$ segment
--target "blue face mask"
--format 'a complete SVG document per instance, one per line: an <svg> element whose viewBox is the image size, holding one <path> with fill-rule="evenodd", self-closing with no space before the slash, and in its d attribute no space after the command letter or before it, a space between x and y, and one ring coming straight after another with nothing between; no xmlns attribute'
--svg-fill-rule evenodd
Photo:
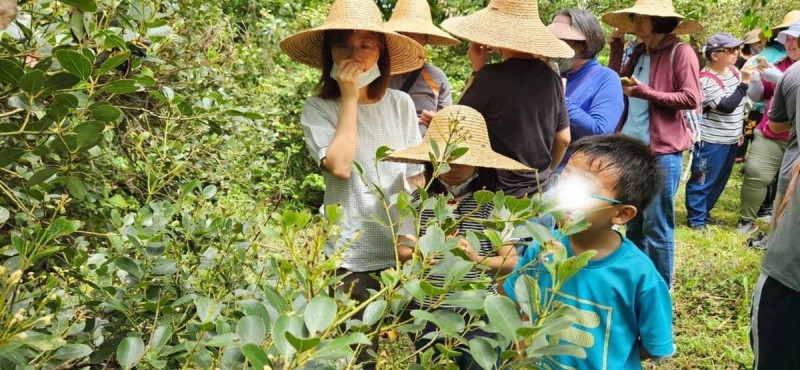
<svg viewBox="0 0 800 370"><path fill-rule="evenodd" d="M381 76L377 63L371 68L360 75L358 83L359 88L365 87ZM330 77L336 81L336 75L338 72L338 63L334 62L330 73Z"/></svg>

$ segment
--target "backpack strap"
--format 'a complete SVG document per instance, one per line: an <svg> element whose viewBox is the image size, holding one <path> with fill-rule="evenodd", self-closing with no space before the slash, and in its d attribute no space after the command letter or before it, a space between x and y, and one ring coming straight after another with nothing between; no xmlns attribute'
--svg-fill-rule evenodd
<svg viewBox="0 0 800 370"><path fill-rule="evenodd" d="M724 90L724 84L722 80L715 74L707 71L702 71L698 73L700 78L704 77L709 78L715 82L720 88L720 89Z"/></svg>
<svg viewBox="0 0 800 370"><path fill-rule="evenodd" d="M439 92L440 94L440 88L436 81L432 78L428 72L423 69L421 72L421 74L424 80L433 92L436 99L435 99L438 103Z"/></svg>
<svg viewBox="0 0 800 370"><path fill-rule="evenodd" d="M729 66L729 68L733 74L737 79L741 79L741 74L739 70L734 66Z"/></svg>
<svg viewBox="0 0 800 370"><path fill-rule="evenodd" d="M400 90L406 93L408 93L413 85L416 81L421 73L424 67L421 68L413 71L412 71L408 76L404 82Z"/></svg>

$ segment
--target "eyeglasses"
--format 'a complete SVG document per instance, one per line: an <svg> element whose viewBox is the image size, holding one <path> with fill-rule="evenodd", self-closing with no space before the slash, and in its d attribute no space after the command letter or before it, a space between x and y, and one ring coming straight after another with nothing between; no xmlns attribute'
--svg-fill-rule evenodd
<svg viewBox="0 0 800 370"><path fill-rule="evenodd" d="M331 46L332 53L338 56L349 56L355 54L363 56L366 55L371 55L379 49L378 45L374 43L366 42L362 42L357 45L353 45L345 43L338 43Z"/></svg>

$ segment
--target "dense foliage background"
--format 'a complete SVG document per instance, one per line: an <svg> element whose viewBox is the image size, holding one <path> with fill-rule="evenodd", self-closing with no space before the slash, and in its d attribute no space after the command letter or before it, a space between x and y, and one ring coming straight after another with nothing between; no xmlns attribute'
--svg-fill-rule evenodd
<svg viewBox="0 0 800 370"><path fill-rule="evenodd" d="M330 232L325 219L309 215L320 206L323 182L306 152L299 123L300 108L318 80L318 72L295 63L279 51L277 43L290 33L322 23L330 3L322 0L235 0L220 2L193 0L32 0L20 2L18 18L0 37L0 290L4 296L0 319L0 367L71 367L103 364L114 367L235 367L243 363L243 343L270 341L278 320L283 332L296 330L295 313L306 309L306 302L330 282L317 281L327 267L315 258L292 260L297 256L320 257L318 237ZM724 31L739 35L751 27L778 22L787 10L800 8L799 1L718 0L709 2L677 0L678 11L704 23L707 32L692 39L700 43L708 34ZM464 45L452 48L427 49L431 60L446 71L457 93L469 74ZM633 1L541 1L540 8L544 21L560 8L578 6L600 13L630 5ZM480 1L430 1L436 21L483 7ZM304 343L275 343L286 354ZM362 340L354 337L340 342L337 351ZM394 1L379 0L388 18ZM300 289L309 280L317 286Z"/></svg>

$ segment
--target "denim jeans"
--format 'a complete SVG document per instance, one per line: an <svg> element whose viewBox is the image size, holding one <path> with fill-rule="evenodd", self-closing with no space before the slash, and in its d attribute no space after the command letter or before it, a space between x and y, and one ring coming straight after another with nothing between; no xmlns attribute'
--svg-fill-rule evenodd
<svg viewBox="0 0 800 370"><path fill-rule="evenodd" d="M675 226L674 201L680 180L682 167L682 153L663 154L657 157L657 164L662 173L663 183L660 191L648 207L640 211L634 219L628 222L626 236L646 254L650 257L658 271L668 285L672 286L674 270L674 232Z"/></svg>
<svg viewBox="0 0 800 370"><path fill-rule="evenodd" d="M693 153L693 159L691 167L691 176L686 185L686 198L687 222L689 226L703 226L720 196L724 190L731 173L738 150L738 144L719 144L702 142L695 145Z"/></svg>

